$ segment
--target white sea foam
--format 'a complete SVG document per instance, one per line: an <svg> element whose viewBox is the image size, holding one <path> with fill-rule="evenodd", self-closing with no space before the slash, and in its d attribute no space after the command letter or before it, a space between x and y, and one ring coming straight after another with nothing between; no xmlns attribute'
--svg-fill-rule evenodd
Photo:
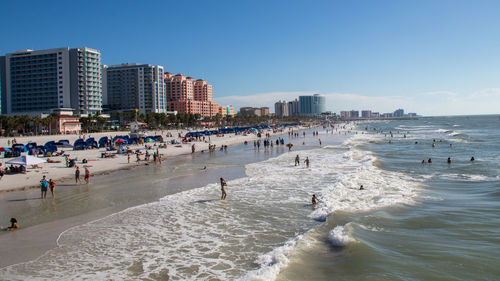
<svg viewBox="0 0 500 281"><path fill-rule="evenodd" d="M458 131L453 131L449 134L447 135L450 136L457 136L462 135L462 133Z"/></svg>
<svg viewBox="0 0 500 281"><path fill-rule="evenodd" d="M483 175L465 174L441 174L443 175L439 175L439 178L447 180L457 181L470 182L489 182L496 181L500 180L500 176L493 176L495 177Z"/></svg>
<svg viewBox="0 0 500 281"><path fill-rule="evenodd" d="M254 281L263 280L274 280L278 275L282 269L288 265L289 261L289 254L293 251L295 246L300 239L302 239L303 235L299 235L291 240L286 242L284 245L279 247L268 253L261 255L257 258L256 263L260 265L260 268L250 271L239 279L242 280L250 280Z"/></svg>
<svg viewBox="0 0 500 281"><path fill-rule="evenodd" d="M452 130L446 129L439 129L434 132L441 133L447 133L452 132Z"/></svg>
<svg viewBox="0 0 500 281"><path fill-rule="evenodd" d="M335 228L331 230L328 237L330 241L333 245L338 247L347 246L347 245L356 241L351 235L347 229L346 230L346 226L336 226Z"/></svg>

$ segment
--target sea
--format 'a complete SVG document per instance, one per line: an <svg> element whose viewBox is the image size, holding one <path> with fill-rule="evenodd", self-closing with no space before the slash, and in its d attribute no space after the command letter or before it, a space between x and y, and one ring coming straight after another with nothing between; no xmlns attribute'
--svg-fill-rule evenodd
<svg viewBox="0 0 500 281"><path fill-rule="evenodd" d="M286 142L295 144L290 151L282 146L255 148L252 143L229 148L232 158L214 157L211 163L220 167L239 165L245 170L242 176L227 181L227 200L220 200L220 186L217 180L202 186L169 194L152 202L131 207L98 220L68 229L59 236L56 247L35 260L10 266L0 269L0 279L9 280L500 280L500 121L498 116L485 116L421 117L408 120L375 121L343 124L330 128L313 128L298 136L283 135ZM162 185L161 174L143 180L145 185L152 183ZM316 194L320 201L315 207L311 203L311 194ZM294 158L299 155L300 165L294 166ZM305 167L306 156L310 161L310 167ZM204 173L196 167L200 178Z"/></svg>

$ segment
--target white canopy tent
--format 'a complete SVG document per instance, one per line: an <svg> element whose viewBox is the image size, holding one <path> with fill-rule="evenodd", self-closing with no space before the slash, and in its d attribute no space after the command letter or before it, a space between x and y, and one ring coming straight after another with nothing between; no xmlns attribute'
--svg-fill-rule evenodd
<svg viewBox="0 0 500 281"><path fill-rule="evenodd" d="M42 163L47 162L45 159L41 159L34 156L28 155L24 155L26 156L21 156L13 159L6 162L6 164L28 165L34 165Z"/></svg>

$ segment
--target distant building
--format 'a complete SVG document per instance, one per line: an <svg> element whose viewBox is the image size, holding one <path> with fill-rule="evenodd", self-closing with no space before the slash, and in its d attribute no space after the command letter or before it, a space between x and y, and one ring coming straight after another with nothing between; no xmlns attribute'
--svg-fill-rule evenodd
<svg viewBox="0 0 500 281"><path fill-rule="evenodd" d="M219 112L219 108L218 104L213 102L213 87L204 80L200 79L195 81L192 77L187 77L183 74L172 75L171 73L165 72L164 77L167 100L167 109L170 111L178 111L179 113L198 114L204 117L213 117Z"/></svg>
<svg viewBox="0 0 500 281"><path fill-rule="evenodd" d="M364 118L370 118L372 117L372 113L371 110L365 110L361 111L361 117Z"/></svg>
<svg viewBox="0 0 500 281"><path fill-rule="evenodd" d="M384 118L392 118L393 117L393 113L384 113L379 117Z"/></svg>
<svg viewBox="0 0 500 281"><path fill-rule="evenodd" d="M226 106L219 106L219 108L218 112L222 117L229 116L234 116L234 107L230 105Z"/></svg>
<svg viewBox="0 0 500 281"><path fill-rule="evenodd" d="M100 52L86 47L71 49L67 48L60 48L34 51L29 49L7 54L0 58L0 72L2 105L2 114L24 114L37 115L43 113L47 113L56 108L71 108L78 114L96 113L102 111L102 90Z"/></svg>
<svg viewBox="0 0 500 281"><path fill-rule="evenodd" d="M296 116L300 115L300 108L299 101L296 99L293 101L288 102L288 116Z"/></svg>
<svg viewBox="0 0 500 281"><path fill-rule="evenodd" d="M299 104L300 108L299 109L300 115L309 116L316 116L326 111L325 106L325 97L318 94L316 94L312 96L299 96Z"/></svg>
<svg viewBox="0 0 500 281"><path fill-rule="evenodd" d="M269 108L267 107L256 108L252 107L243 107L241 108L240 109L240 114L245 115L268 116L269 114L270 116Z"/></svg>
<svg viewBox="0 0 500 281"><path fill-rule="evenodd" d="M398 110L394 111L393 116L394 117L404 117L404 110L402 109L396 109Z"/></svg>
<svg viewBox="0 0 500 281"><path fill-rule="evenodd" d="M50 126L50 132L60 134L79 134L81 130L81 123L78 116L73 116L73 109L58 108L52 111L56 114L53 116L53 120Z"/></svg>
<svg viewBox="0 0 500 281"><path fill-rule="evenodd" d="M288 102L284 101L279 101L275 103L275 115L279 117L284 117L289 116L289 113Z"/></svg>
<svg viewBox="0 0 500 281"><path fill-rule="evenodd" d="M138 109L140 113L147 113L151 112L158 113L166 113L166 102L165 85L163 79L163 67L146 64L134 64L126 63L121 65L109 66L103 66L103 77L104 83L103 96L104 102L110 111L134 111Z"/></svg>
<svg viewBox="0 0 500 281"><path fill-rule="evenodd" d="M371 115L372 118L379 118L380 117L380 113L378 112L372 112Z"/></svg>
<svg viewBox="0 0 500 281"><path fill-rule="evenodd" d="M355 110L351 110L350 113L350 118L359 118L359 111Z"/></svg>

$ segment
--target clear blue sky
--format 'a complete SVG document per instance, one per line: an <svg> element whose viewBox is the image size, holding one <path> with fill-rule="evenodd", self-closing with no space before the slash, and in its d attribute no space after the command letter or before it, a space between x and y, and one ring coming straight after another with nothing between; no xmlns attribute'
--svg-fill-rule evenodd
<svg viewBox="0 0 500 281"><path fill-rule="evenodd" d="M205 79L214 85L215 101L236 105L273 106L274 101L281 98L290 99L301 94L319 93L327 96L328 110L369 109L385 112L392 111L400 107L428 115L499 113L500 97L500 1L462 1L458 0L408 1L107 1L96 1L4 1L2 5L0 55L25 48L38 49L87 46L101 51L102 63L110 65L131 62L147 63L163 65L168 71Z"/></svg>

